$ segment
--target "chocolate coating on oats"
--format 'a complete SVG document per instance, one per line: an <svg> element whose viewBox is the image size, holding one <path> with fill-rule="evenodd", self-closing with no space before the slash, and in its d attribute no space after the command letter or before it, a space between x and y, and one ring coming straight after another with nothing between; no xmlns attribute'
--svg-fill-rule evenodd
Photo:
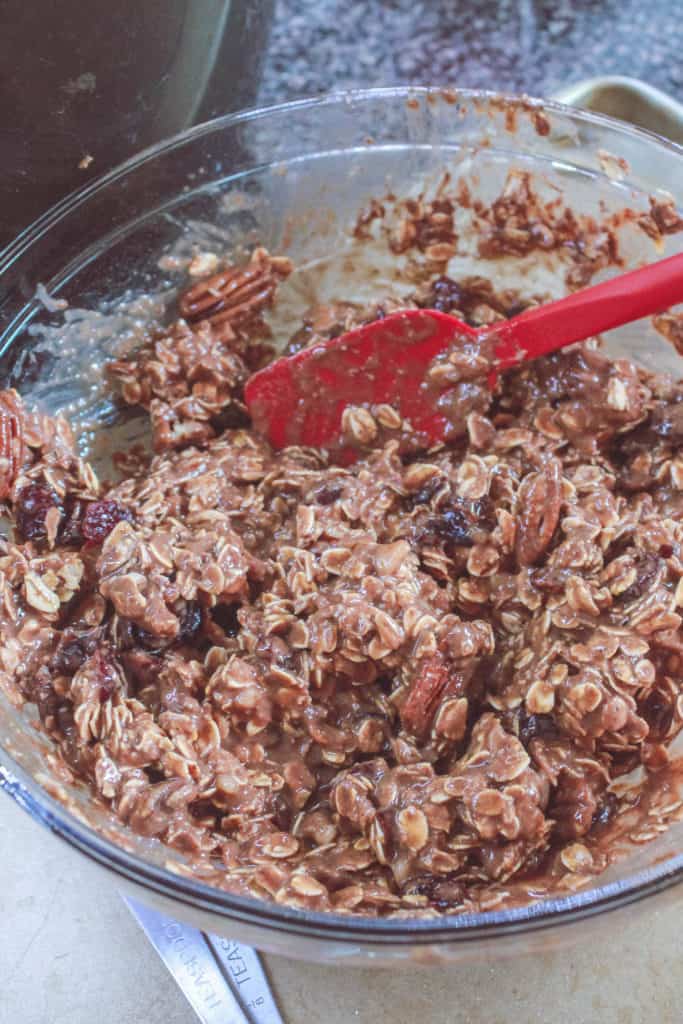
<svg viewBox="0 0 683 1024"><path fill-rule="evenodd" d="M409 429L389 406L361 410L349 426L363 435L362 454L350 468L330 466L322 452L292 448L275 453L245 424L224 429L227 415L243 414L240 387L263 353L261 311L288 268L261 253L245 275L231 269L183 297L188 324L180 321L133 359L112 367L127 400L150 408L159 452L146 469L103 491L89 467L76 457L65 424L28 413L12 392L0 404L3 484L18 534L0 550L0 683L35 705L66 766L129 827L186 853L188 871L216 885L291 906L370 915L423 914L488 909L578 887L602 869L620 835L644 842L647 826L677 815L667 748L683 726L682 456L683 388L585 348L562 353L509 372L468 411L457 438L429 452L404 443ZM462 312L474 323L516 312L515 301L479 279L452 280L438 268L409 301ZM412 207L413 225L392 246L418 249L437 264L454 241L453 207L440 200ZM543 243L541 210L522 239L517 221L527 185L522 179L492 211L487 245ZM378 315L388 303L364 311L346 302L312 316L291 344L307 344ZM613 783L641 765L647 782L637 799L617 797ZM359 228L366 232L385 212L376 205Z"/></svg>

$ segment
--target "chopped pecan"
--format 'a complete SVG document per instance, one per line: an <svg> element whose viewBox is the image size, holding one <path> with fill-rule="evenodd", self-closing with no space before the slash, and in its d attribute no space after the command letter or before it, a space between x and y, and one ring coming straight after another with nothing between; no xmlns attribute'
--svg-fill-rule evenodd
<svg viewBox="0 0 683 1024"><path fill-rule="evenodd" d="M520 489L519 500L520 504L516 542L516 551L518 562L525 566L533 565L548 548L558 523L562 499L561 467L557 459L551 457L541 471L525 478Z"/></svg>
<svg viewBox="0 0 683 1024"><path fill-rule="evenodd" d="M442 654L438 653L423 661L400 711L401 722L406 729L418 736L424 734L432 719L441 698L458 690L459 677L447 663Z"/></svg>
<svg viewBox="0 0 683 1024"><path fill-rule="evenodd" d="M667 312L653 317L653 325L658 332L668 341L672 344L679 355L683 353L683 313Z"/></svg>
<svg viewBox="0 0 683 1024"><path fill-rule="evenodd" d="M178 302L180 312L183 318L192 323L208 319L213 326L226 323L236 326L258 318L265 307L271 304L279 281L287 277L292 269L291 261L282 257L272 257L261 247L254 251L248 264L242 267L230 267L192 286L181 295Z"/></svg>

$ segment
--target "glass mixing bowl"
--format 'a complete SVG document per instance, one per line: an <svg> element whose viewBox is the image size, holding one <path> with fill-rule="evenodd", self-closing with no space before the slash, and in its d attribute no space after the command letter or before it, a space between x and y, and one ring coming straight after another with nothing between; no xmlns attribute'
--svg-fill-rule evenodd
<svg viewBox="0 0 683 1024"><path fill-rule="evenodd" d="M255 241L291 256L298 265L322 259L343 260L346 230L364 201L391 188L399 194L444 170L472 172L484 197L498 194L509 166L524 167L561 192L575 211L600 215L628 207L647 210L649 194L664 189L683 206L683 149L618 122L553 104L501 98L492 94L400 88L340 95L226 117L193 129L143 153L59 205L28 229L0 257L0 369L4 382L53 411L63 409L87 427L86 442L107 441L117 416L98 385L97 366L115 345L130 344L146 317L158 312L166 290L173 285L173 258L196 243L219 252ZM93 808L85 790L58 791L45 766L50 744L37 729L30 709L15 708L0 692L0 783L29 814L99 865L111 882L164 911L198 926L285 955L323 961L438 962L543 948L597 926L619 927L618 917L635 904L652 908L656 894L683 892L683 824L674 826L648 845L637 847L585 890L522 908L439 918L374 920L306 912L227 894L178 873L179 854L129 833L102 808ZM608 343L652 366L676 371L676 356L649 325L613 332ZM620 247L627 268L682 249L681 235L670 235L658 250L646 234L626 225ZM61 313L35 296L38 285L70 307ZM565 285L545 274L549 292L561 293ZM138 298L145 294L162 295L155 301Z"/></svg>

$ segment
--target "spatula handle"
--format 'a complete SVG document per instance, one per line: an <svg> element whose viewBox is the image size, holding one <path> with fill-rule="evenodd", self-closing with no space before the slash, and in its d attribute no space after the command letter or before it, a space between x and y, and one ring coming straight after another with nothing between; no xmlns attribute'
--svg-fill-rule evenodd
<svg viewBox="0 0 683 1024"><path fill-rule="evenodd" d="M683 252L671 257L579 291L555 302L532 309L490 329L499 341L495 354L498 369L506 369L525 359L538 357L619 326L663 311L683 301Z"/></svg>

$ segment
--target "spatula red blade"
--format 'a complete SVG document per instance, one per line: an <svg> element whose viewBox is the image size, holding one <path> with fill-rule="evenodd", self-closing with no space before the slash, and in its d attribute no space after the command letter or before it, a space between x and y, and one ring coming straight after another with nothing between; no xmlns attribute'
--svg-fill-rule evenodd
<svg viewBox="0 0 683 1024"><path fill-rule="evenodd" d="M516 317L475 330L451 316L432 310L409 310L386 317L337 338L271 364L249 380L244 393L255 427L277 447L294 444L327 448L340 461L350 461L355 451L345 445L341 430L343 410L350 405L368 406L384 404L392 405L426 443L444 440L448 421L439 411L440 390L430 381L427 371L434 357L449 349L476 340L481 355L486 352L490 367L489 382L495 380L496 373L613 328L662 311L683 301L683 252L669 258L587 288L552 303L526 311Z"/></svg>
<svg viewBox="0 0 683 1024"><path fill-rule="evenodd" d="M341 429L343 411L348 405L370 406L390 403L428 443L442 438L446 420L435 407L435 392L425 382L426 372L435 356L452 346L455 340L477 337L474 330L450 316L432 310L410 310L366 325L337 338L276 361L257 373L246 383L245 396L255 428L279 448L288 445L301 445L326 448L340 455L345 449Z"/></svg>

